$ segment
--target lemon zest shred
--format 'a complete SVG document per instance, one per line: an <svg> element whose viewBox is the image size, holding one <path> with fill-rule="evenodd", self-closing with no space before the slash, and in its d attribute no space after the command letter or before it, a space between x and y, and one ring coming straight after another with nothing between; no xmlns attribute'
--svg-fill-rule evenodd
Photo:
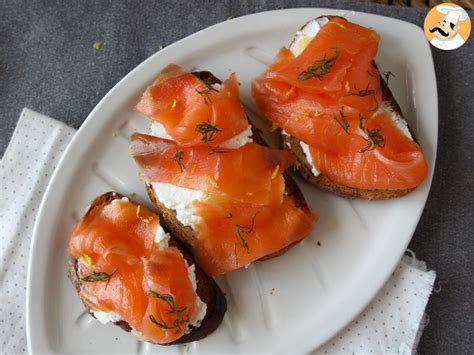
<svg viewBox="0 0 474 355"><path fill-rule="evenodd" d="M219 188L218 182L217 181L213 175L208 175L208 178L210 183L213 187L217 189L218 188Z"/></svg>
<svg viewBox="0 0 474 355"><path fill-rule="evenodd" d="M335 21L330 21L328 22L333 23L338 26L344 29L347 28L345 26L340 23L339 23Z"/></svg>
<svg viewBox="0 0 474 355"><path fill-rule="evenodd" d="M140 218L144 223L149 224L153 219L153 215L152 217L151 215L147 218L140 217Z"/></svg>
<svg viewBox="0 0 474 355"><path fill-rule="evenodd" d="M174 99L171 106L171 110L174 110L176 107L177 103L176 99Z"/></svg>
<svg viewBox="0 0 474 355"><path fill-rule="evenodd" d="M350 85L348 81L346 81L345 86L345 91L348 92L350 91Z"/></svg>
<svg viewBox="0 0 474 355"><path fill-rule="evenodd" d="M272 122L271 131L271 132L275 132L279 127L275 122Z"/></svg>
<svg viewBox="0 0 474 355"><path fill-rule="evenodd" d="M296 121L298 121L303 118L304 119L309 117L309 113L307 111L303 111L303 112L298 113L295 118Z"/></svg>
<svg viewBox="0 0 474 355"><path fill-rule="evenodd" d="M103 43L99 41L95 41L97 42L94 42L92 46L93 46L94 49L99 50L100 50L103 44Z"/></svg>
<svg viewBox="0 0 474 355"><path fill-rule="evenodd" d="M81 256L84 261L90 266L92 266L93 265L93 261L92 261L91 257L86 254L85 254Z"/></svg>
<svg viewBox="0 0 474 355"><path fill-rule="evenodd" d="M273 171L271 177L272 180L275 179L280 169L280 165L277 165Z"/></svg>
<svg viewBox="0 0 474 355"><path fill-rule="evenodd" d="M144 217L140 216L141 205L138 205L136 211L136 216L145 223L148 224L154 219L152 214L148 217Z"/></svg>

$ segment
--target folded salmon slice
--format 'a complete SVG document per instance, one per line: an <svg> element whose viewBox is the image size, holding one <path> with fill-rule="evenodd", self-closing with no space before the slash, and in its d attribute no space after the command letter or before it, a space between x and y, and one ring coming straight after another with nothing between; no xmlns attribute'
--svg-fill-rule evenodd
<svg viewBox="0 0 474 355"><path fill-rule="evenodd" d="M347 134L332 135L335 141L339 137L345 147L351 147L345 152L341 151L334 153L330 149L322 150L311 146L310 151L314 164L318 167L319 171L335 182L347 186L351 186L363 189L403 189L415 188L426 176L428 172L428 166L419 145L407 138L393 122L385 112L365 122L367 130L380 130L384 135L383 146L371 146L362 138L368 136L364 133L347 135ZM330 147L334 147L335 142L328 142ZM368 150L361 154L364 149Z"/></svg>
<svg viewBox="0 0 474 355"><path fill-rule="evenodd" d="M315 40L311 41L302 53L285 66L276 70L274 73L276 80L283 81L288 83L307 92L318 93L322 93L338 91L344 89L346 74L360 55L367 53L375 55L379 40L378 36L374 31L346 21L340 18L336 18L330 20L318 33ZM326 73L318 77L306 73L309 77L306 79L305 74L316 62L326 59L330 67ZM361 74L353 79L361 79L352 83L364 89L367 82L365 81L366 73Z"/></svg>
<svg viewBox="0 0 474 355"><path fill-rule="evenodd" d="M220 148L216 150L201 146L191 147L183 147L176 144L176 142L152 136L137 133L132 136L130 147L132 155L140 167L143 180L151 182L162 182L206 192L224 195L241 202L271 205L277 205L281 204L285 187L284 179L282 174L294 161L292 155L285 151L272 149L252 143L247 144L237 149L228 149Z"/></svg>
<svg viewBox="0 0 474 355"><path fill-rule="evenodd" d="M136 108L140 112L148 116L153 120L162 124L170 136L179 144L183 146L210 145L217 145L231 138L247 129L248 125L247 117L240 102L239 91L239 85L236 75L232 74L218 89L205 79L200 79L191 73L174 64L169 64L159 75L153 84L147 88Z"/></svg>
<svg viewBox="0 0 474 355"><path fill-rule="evenodd" d="M69 243L69 253L78 260L78 275L82 279L81 298L93 311L115 312L148 340L164 344L180 338L186 330L190 316L194 311L197 297L188 275L186 262L178 249L171 247L163 249L153 242L159 223L158 216L141 206L122 200L116 200L104 206L94 208L74 228Z"/></svg>
<svg viewBox="0 0 474 355"><path fill-rule="evenodd" d="M262 75L252 82L252 94L260 111L270 120L292 136L309 145L314 166L333 181L350 187L364 189L408 189L416 187L426 178L428 171L426 161L419 145L405 136L401 129L393 123L388 108L383 105L384 95L378 70L373 61L377 51L379 37L374 31L343 19L333 17L321 29L301 54L296 57L286 48L281 49L275 60Z"/></svg>
<svg viewBox="0 0 474 355"><path fill-rule="evenodd" d="M295 206L294 201L291 197L284 196L280 206L274 207L253 204L231 203L213 203L197 201L194 203L201 218L197 226L197 239L193 246L195 257L200 266L210 275L219 275L245 266L256 260L281 250L290 245L298 242L309 234L317 220L317 214L301 207Z"/></svg>

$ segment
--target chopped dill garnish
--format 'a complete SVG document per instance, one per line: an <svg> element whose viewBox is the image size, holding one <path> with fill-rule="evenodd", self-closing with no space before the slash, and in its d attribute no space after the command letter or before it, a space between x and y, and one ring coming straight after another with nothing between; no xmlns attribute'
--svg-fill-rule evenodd
<svg viewBox="0 0 474 355"><path fill-rule="evenodd" d="M82 281L87 282L96 282L107 281L106 286L105 285L106 289L111 279L114 274L115 274L118 269L117 267L111 274L109 274L105 272L93 272L93 273L81 278Z"/></svg>
<svg viewBox="0 0 474 355"><path fill-rule="evenodd" d="M202 90L196 89L195 91L200 95L203 97L205 103L208 104L212 102L210 96L212 91L213 92L219 92L219 90L218 90L212 86L212 84L208 78L204 78L198 77L199 80L204 84L205 88L206 89Z"/></svg>
<svg viewBox="0 0 474 355"><path fill-rule="evenodd" d="M386 84L388 87L390 76L396 77L395 76L391 71L386 71L388 72L383 72L383 75L385 79Z"/></svg>
<svg viewBox="0 0 474 355"><path fill-rule="evenodd" d="M379 104L376 95L376 90L370 89L369 88L369 84L366 89L362 90L358 90L353 92L350 92L343 96L358 96L360 97L373 96L375 103L375 107L368 111L375 111L379 108Z"/></svg>
<svg viewBox="0 0 474 355"><path fill-rule="evenodd" d="M333 116L333 118L341 127L347 134L350 134L349 129L350 126L346 116L345 115L343 111L343 107L341 107L341 108L339 111L340 117L341 115L341 120L337 120L339 119L335 116Z"/></svg>
<svg viewBox="0 0 474 355"><path fill-rule="evenodd" d="M339 56L339 48L331 48L336 52L332 57L326 58L326 54L322 59L316 61L309 67L298 75L298 81L303 81L307 80L311 78L316 78L322 80L323 76L329 73L329 71L335 63L336 60Z"/></svg>
<svg viewBox="0 0 474 355"><path fill-rule="evenodd" d="M150 321L156 325L160 328L164 330L176 329L176 335L181 331L181 325L189 322L189 313L184 318L182 313L186 311L187 307L185 306L178 308L177 307L173 296L169 294L160 294L154 291L150 290L145 294L151 296L152 296L161 300L167 303L170 308L170 310L166 313L176 315L176 318L173 323L169 325L163 320L157 321L153 315L149 316Z"/></svg>
<svg viewBox="0 0 474 355"><path fill-rule="evenodd" d="M346 96L358 96L363 97L373 95L375 94L375 90L373 90L369 89L369 85L367 85L367 88L363 90L359 90L352 92L347 93L349 94L343 95Z"/></svg>
<svg viewBox="0 0 474 355"><path fill-rule="evenodd" d="M255 218L258 213L257 213L252 217L252 221L250 226L243 226L239 224L235 225L235 230L240 243L245 250L246 248L247 253L249 253L249 248L248 244L246 240L242 235L242 233L249 234L253 231L254 228Z"/></svg>
<svg viewBox="0 0 474 355"><path fill-rule="evenodd" d="M185 166L182 160L183 160L183 157L184 153L176 148L176 152L173 158L173 160L177 163L182 173L185 167Z"/></svg>
<svg viewBox="0 0 474 355"><path fill-rule="evenodd" d="M81 278L82 281L89 282L94 282L109 281L114 274L116 273L117 269L116 269L110 274L109 274L105 272L94 272L86 276Z"/></svg>
<svg viewBox="0 0 474 355"><path fill-rule="evenodd" d="M185 355L189 354L190 350L189 345L187 344L185 344L183 348L183 350L182 354Z"/></svg>
<svg viewBox="0 0 474 355"><path fill-rule="evenodd" d="M368 138L361 136L361 138L365 141L367 145L363 148L359 150L359 153L363 153L374 150L377 147L383 148L385 145L385 139L381 133L381 129L376 128L370 129L365 128L363 123L364 117L359 113L359 125L360 129L366 133Z"/></svg>
<svg viewBox="0 0 474 355"><path fill-rule="evenodd" d="M216 154L226 153L228 151L221 149L220 149L217 147L208 146L208 153L209 155Z"/></svg>
<svg viewBox="0 0 474 355"><path fill-rule="evenodd" d="M364 131L365 133L365 129L363 123L364 118L362 114L360 112L359 114L359 125L360 129Z"/></svg>
<svg viewBox="0 0 474 355"><path fill-rule="evenodd" d="M222 132L221 131L218 127L213 125L207 122L203 122L197 125L195 130L201 134L202 134L202 136L201 140L204 142L209 142L213 141L216 137L218 132Z"/></svg>

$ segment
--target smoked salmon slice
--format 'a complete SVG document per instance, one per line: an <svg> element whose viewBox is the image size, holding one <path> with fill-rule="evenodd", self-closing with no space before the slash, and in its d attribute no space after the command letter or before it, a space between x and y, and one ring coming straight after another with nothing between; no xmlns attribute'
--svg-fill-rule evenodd
<svg viewBox="0 0 474 355"><path fill-rule="evenodd" d="M281 49L275 60L262 75L252 82L252 94L260 111L287 134L310 146L311 160L319 172L339 184L354 188L372 190L377 189L388 190L411 189L421 184L428 174L427 164L420 146L395 124L389 106L384 103L385 95L379 72L374 63L379 41L378 35L372 30L337 17L332 17L319 31L300 55L296 56L286 48Z"/></svg>
<svg viewBox="0 0 474 355"><path fill-rule="evenodd" d="M199 265L210 275L219 275L245 266L256 260L281 250L290 245L298 242L309 234L318 218L317 214L303 208L295 206L294 199L284 195L281 205L277 207L272 207L254 204L194 202L201 219L197 226L197 239L193 246L194 254Z"/></svg>
<svg viewBox="0 0 474 355"><path fill-rule="evenodd" d="M318 218L317 214L311 211L305 206L295 206L301 202L285 194L285 183L283 173L294 159L289 152L267 148L250 142L239 149L219 149L218 153L201 146L193 147L180 147L173 141L141 134L133 134L131 144L131 153L141 169L142 179L148 182L163 182L183 187L208 192L202 200L194 200L192 208L198 219L194 232L196 236L192 245L194 255L198 263L208 275L215 276L243 267L254 261L283 249L301 240L308 235Z"/></svg>
<svg viewBox="0 0 474 355"><path fill-rule="evenodd" d="M93 311L114 312L147 340L162 344L173 342L185 333L190 317L195 310L197 297L188 274L187 265L180 251L174 247L164 247L154 243L154 237L160 224L158 216L145 208L123 199L116 199L106 205L94 206L75 227L69 241L69 251L72 257L77 258L77 272L81 282L81 298Z"/></svg>
<svg viewBox="0 0 474 355"><path fill-rule="evenodd" d="M181 146L211 145L216 146L244 131L248 128L248 120L240 102L239 91L239 85L236 75L232 74L218 89L209 79L195 75L174 64L170 64L161 72L153 84L147 88L135 109L163 125L170 136Z"/></svg>
<svg viewBox="0 0 474 355"><path fill-rule="evenodd" d="M180 146L174 141L147 135L135 133L132 137L130 146L132 155L141 169L142 178L146 181L153 182L162 182L211 193L220 194L241 202L269 205L281 205L285 184L282 174L295 160L290 153L282 150L271 149L254 143L249 143L237 149L229 149L221 148L213 150L203 146L185 147Z"/></svg>
<svg viewBox="0 0 474 355"><path fill-rule="evenodd" d="M420 146L411 140L399 130L385 112L367 121L367 130L374 132L381 131L384 135L384 146L374 146L366 141L367 134L359 129L360 134L342 135L333 135L344 139L345 146L350 148L345 152L333 153L330 149L322 150L311 146L310 150L313 162L318 168L320 172L327 176L333 181L340 184L365 189L408 189L416 187L426 177L428 169ZM365 152L361 153L365 148Z"/></svg>

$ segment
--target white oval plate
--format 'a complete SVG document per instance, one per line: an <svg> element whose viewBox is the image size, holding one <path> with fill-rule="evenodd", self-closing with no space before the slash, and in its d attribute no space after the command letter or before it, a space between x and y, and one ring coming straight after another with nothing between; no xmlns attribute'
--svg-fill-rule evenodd
<svg viewBox="0 0 474 355"><path fill-rule="evenodd" d="M434 167L437 142L437 91L431 53L421 29L409 23L377 15L329 9L291 9L255 14L220 23L183 39L150 57L119 82L96 106L73 139L59 164L43 199L35 227L29 269L27 296L27 333L30 352L114 353L181 352L183 347L162 347L138 342L129 334L112 325L102 325L88 316L67 277L67 242L72 226L95 196L112 189L125 194L135 192L140 201L148 203L143 184L138 177L138 170L128 151L128 137L133 130L145 130L148 121L132 110L143 90L168 63L176 63L193 70L209 70L223 79L235 70L241 82L241 97L253 120L256 111L250 95L251 80L263 71L280 47L289 43L297 29L308 20L321 15L340 15L360 24L374 28L382 36L377 61L381 71L390 70L397 76L389 81L393 91L424 149L430 168L429 178L414 192L400 199L379 202L351 201L321 192L302 181L298 181L309 204L320 213L320 220L310 236L283 256L254 264L250 268L234 272L218 280L227 294L228 311L222 324L214 334L189 346L192 353L227 352L235 353L309 351L321 345L340 330L362 311L389 277L407 246L418 222L428 195Z"/></svg>

